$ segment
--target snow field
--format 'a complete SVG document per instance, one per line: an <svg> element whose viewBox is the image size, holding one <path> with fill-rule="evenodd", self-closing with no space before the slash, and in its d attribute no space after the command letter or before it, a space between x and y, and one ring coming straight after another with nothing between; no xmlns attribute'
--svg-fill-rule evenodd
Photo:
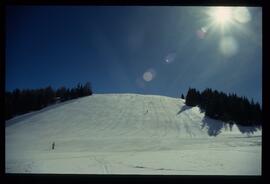
<svg viewBox="0 0 270 184"><path fill-rule="evenodd" d="M240 128L234 125L231 131L228 126L224 126L222 122L205 117L198 107L191 108L184 105L184 100L162 96L130 94L96 94L92 96L80 98L68 103L58 104L40 111L14 118L6 122L6 173L58 173L113 174L182 174L187 175L191 174L200 175L261 175L261 130L253 130L247 133L241 133ZM55 150L51 150L52 141L56 143ZM217 132L217 136L211 136L213 132Z"/></svg>

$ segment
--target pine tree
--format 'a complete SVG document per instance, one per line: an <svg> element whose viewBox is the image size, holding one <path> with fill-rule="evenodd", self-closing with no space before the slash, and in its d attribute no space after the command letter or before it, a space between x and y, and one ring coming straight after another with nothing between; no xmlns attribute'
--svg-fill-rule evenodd
<svg viewBox="0 0 270 184"><path fill-rule="evenodd" d="M70 89L65 87L62 87L54 91L51 86L45 87L47 88L33 89L27 89L19 90L21 89L16 89L11 92L5 92L5 119L9 119L15 116L35 110L38 110L56 102L56 97L61 99L60 100L60 101L64 101L75 98L83 96L91 95L92 93L90 82L88 82L83 87L80 83L75 87Z"/></svg>
<svg viewBox="0 0 270 184"><path fill-rule="evenodd" d="M195 106L196 104L194 102L195 97L194 90L194 89L189 88L189 89L186 96L186 103L185 101L186 105L191 106Z"/></svg>
<svg viewBox="0 0 270 184"><path fill-rule="evenodd" d="M83 96L93 95L91 94L93 93L92 90L90 82L86 82L86 83L83 87Z"/></svg>
<svg viewBox="0 0 270 184"><path fill-rule="evenodd" d="M185 99L183 93L181 96L181 99Z"/></svg>
<svg viewBox="0 0 270 184"><path fill-rule="evenodd" d="M245 97L239 97L235 94L231 94L227 95L223 92L219 92L216 90L213 91L209 88L206 89L201 93L195 89L189 88L188 92L186 96L186 105L193 106L199 105L200 108L204 110L206 115L212 118L219 119L223 121L228 122L231 126L235 122L242 125L247 126L257 125L261 125L262 117L262 112L259 103L255 104L253 100L251 102Z"/></svg>

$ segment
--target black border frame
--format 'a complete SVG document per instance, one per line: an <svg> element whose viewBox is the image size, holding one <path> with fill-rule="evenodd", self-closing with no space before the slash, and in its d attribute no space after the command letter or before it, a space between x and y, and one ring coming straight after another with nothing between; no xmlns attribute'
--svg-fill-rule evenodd
<svg viewBox="0 0 270 184"><path fill-rule="evenodd" d="M0 127L1 143L0 151L2 160L0 177L6 183L55 183L81 183L134 183L150 182L157 183L155 182L166 183L177 183L181 182L188 183L244 183L262 183L266 181L267 151L265 141L266 141L268 121L269 104L270 100L268 96L270 93L266 85L268 81L267 79L268 65L267 53L265 41L269 37L266 24L266 17L269 11L270 11L266 5L266 1L260 0L196 0L148 0L76 0L14 0L4 0L4 2L0 3L1 7L1 12L0 16L3 24L1 33L2 43L0 66L1 83L0 97L2 106L0 118L1 120ZM263 12L263 66L262 71L263 105L263 121L262 146L262 176L241 176L205 175L207 176L199 175L108 175L86 174L9 174L5 173L5 129L4 112L5 108L4 103L5 81L5 11L5 7L11 5L21 6L28 5L68 5L66 6L74 5L113 6L183 6L249 6L262 7Z"/></svg>

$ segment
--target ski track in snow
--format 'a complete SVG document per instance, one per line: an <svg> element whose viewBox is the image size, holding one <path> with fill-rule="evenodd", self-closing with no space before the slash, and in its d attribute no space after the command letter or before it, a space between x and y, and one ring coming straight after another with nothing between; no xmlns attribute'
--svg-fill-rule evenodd
<svg viewBox="0 0 270 184"><path fill-rule="evenodd" d="M97 158L97 156L94 156L95 162L96 160L99 164L100 165L103 167L104 174L110 174L111 172L110 173L110 168L108 162L107 162L102 158Z"/></svg>
<svg viewBox="0 0 270 184"><path fill-rule="evenodd" d="M6 122L6 172L11 173L78 173L101 174L202 174L210 175L214 174L231 175L261 175L261 131L259 130L248 136L240 132L237 126L233 126L231 132L223 126L216 136L210 136L208 130L212 124L217 124L222 122L205 118L198 107L185 108L183 99L179 99L154 95L120 94L99 94L73 100L68 103L61 103L37 112L31 113L17 117ZM51 150L51 145L54 140L56 144L55 150ZM203 127L203 121L210 122Z"/></svg>

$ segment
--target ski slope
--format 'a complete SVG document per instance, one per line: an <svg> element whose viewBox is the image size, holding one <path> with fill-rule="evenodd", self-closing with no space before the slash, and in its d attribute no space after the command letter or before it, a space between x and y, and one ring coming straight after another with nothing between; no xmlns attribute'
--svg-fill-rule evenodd
<svg viewBox="0 0 270 184"><path fill-rule="evenodd" d="M5 150L5 165L6 173L46 173L85 174L133 174L198 175L261 175L261 131L253 127L239 127L235 125L231 127L225 126L223 122L205 117L198 107L189 107L184 105L184 100L162 96L152 95L126 94L96 94L91 96L80 98L71 101L50 106L45 109L14 118L6 122L5 134L6 139ZM55 149L52 150L52 142L55 142Z"/></svg>

